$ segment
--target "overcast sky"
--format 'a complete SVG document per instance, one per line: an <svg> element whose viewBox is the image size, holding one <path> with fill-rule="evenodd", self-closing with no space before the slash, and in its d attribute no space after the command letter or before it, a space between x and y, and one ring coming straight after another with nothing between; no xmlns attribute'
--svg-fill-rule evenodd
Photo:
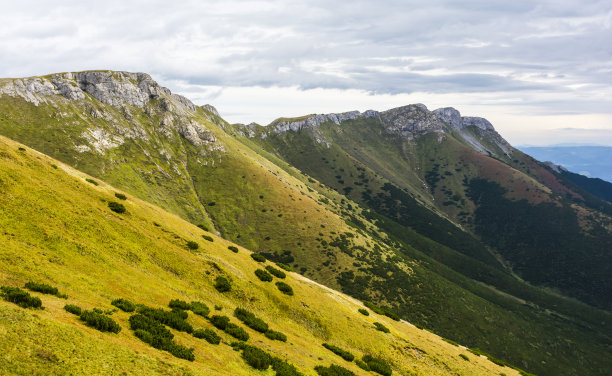
<svg viewBox="0 0 612 376"><path fill-rule="evenodd" d="M74 70L107 69L147 72L164 85L200 104L213 103L227 121L266 124L280 116L373 109L382 110L410 103L423 103L431 109L452 105L466 115L486 117L513 144L591 143L612 145L612 1L435 0L419 1L200 1L22 1L3 1L0 17L0 77L19 77Z"/></svg>

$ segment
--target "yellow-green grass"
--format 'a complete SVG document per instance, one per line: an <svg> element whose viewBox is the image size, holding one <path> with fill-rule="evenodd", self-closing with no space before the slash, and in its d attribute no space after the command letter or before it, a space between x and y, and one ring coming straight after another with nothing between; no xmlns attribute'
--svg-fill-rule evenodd
<svg viewBox="0 0 612 376"><path fill-rule="evenodd" d="M106 334L84 326L77 317L64 311L64 303L76 304L86 309L94 308L111 309L110 300L120 297L155 307L167 306L170 299L199 300L210 305L223 307L220 313L231 317L233 309L238 306L249 308L273 328L288 335L287 343L269 340L259 333L247 328L251 338L249 342L296 365L305 374L315 376L314 365L339 364L360 375L367 374L353 363L347 363L321 346L323 342L339 345L358 356L369 353L391 362L396 375L458 375L517 375L516 371L501 367L445 342L441 338L403 322L396 322L373 313L367 318L356 311L363 306L355 300L291 272L286 279L296 294L291 297L282 294L273 284L259 281L253 273L260 266L249 257L249 251L243 248L236 254L226 248L232 243L210 234L159 208L128 195L125 214L117 214L109 210L107 205L118 191L101 181L97 187L85 181L88 176L52 159L0 136L0 285L21 286L30 280L54 285L70 297L66 300L53 296L31 293L42 299L45 310L25 310L3 300L0 304L0 374L115 374L272 375L274 371L259 372L249 367L227 343L234 339L221 332L223 343L216 346L174 330L176 342L194 348L196 360L191 363L150 347L133 336L128 325L129 314L119 311L111 315L124 329L118 334ZM212 286L217 275L224 275L231 279L233 290L221 295ZM205 320L190 313L189 320L195 328L212 326ZM372 325L377 321L390 328L391 334L380 333ZM200 248L190 252L185 243L190 240L198 242ZM202 234L213 236L214 243L201 238ZM460 353L468 355L470 362L460 358Z"/></svg>

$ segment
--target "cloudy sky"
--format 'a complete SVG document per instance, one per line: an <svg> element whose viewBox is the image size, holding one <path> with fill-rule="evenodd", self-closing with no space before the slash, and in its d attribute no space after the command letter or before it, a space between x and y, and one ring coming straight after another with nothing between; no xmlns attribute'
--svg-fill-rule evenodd
<svg viewBox="0 0 612 376"><path fill-rule="evenodd" d="M107 69L147 72L164 85L199 104L212 103L229 122L266 124L280 116L373 109L382 110L410 103L425 103L430 109L453 106L466 115L487 117L511 143L541 145L560 143L612 144L612 2L608 1L445 0L409 1L394 0L350 1L136 1L21 1L3 2L0 18L0 77L19 77L74 70Z"/></svg>

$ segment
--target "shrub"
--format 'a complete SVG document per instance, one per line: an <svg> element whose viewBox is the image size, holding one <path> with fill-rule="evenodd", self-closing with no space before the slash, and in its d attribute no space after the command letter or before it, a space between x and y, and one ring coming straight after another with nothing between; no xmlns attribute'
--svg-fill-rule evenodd
<svg viewBox="0 0 612 376"><path fill-rule="evenodd" d="M225 330L225 329L229 323L230 320L228 316L214 315L208 320L210 321L212 325L221 330Z"/></svg>
<svg viewBox="0 0 612 376"><path fill-rule="evenodd" d="M42 306L42 301L37 297L33 297L27 292L19 288L6 286L2 286L0 289L0 294L4 300L14 303L23 308L27 308L44 309Z"/></svg>
<svg viewBox="0 0 612 376"><path fill-rule="evenodd" d="M369 316L369 311L363 308L359 308L361 309L358 309L358 312L362 314L362 315Z"/></svg>
<svg viewBox="0 0 612 376"><path fill-rule="evenodd" d="M237 247L233 246L228 246L228 249L235 253L238 253L239 249Z"/></svg>
<svg viewBox="0 0 612 376"><path fill-rule="evenodd" d="M103 314L98 313L93 311L83 311L80 316L80 320L85 322L86 325L94 328L102 332L106 332L119 333L121 327L111 318Z"/></svg>
<svg viewBox="0 0 612 376"><path fill-rule="evenodd" d="M255 272L255 274L261 281L268 282L272 281L273 279L272 275L270 274L266 271L262 269L257 269Z"/></svg>
<svg viewBox="0 0 612 376"><path fill-rule="evenodd" d="M203 234L202 237L204 239L210 242L213 242L214 240L211 236Z"/></svg>
<svg viewBox="0 0 612 376"><path fill-rule="evenodd" d="M209 314L210 310L208 306L204 303L197 301L195 301L190 303L191 311L195 314L205 317Z"/></svg>
<svg viewBox="0 0 612 376"><path fill-rule="evenodd" d="M90 183L96 186L100 185L99 184L98 182L90 178L86 178L85 180Z"/></svg>
<svg viewBox="0 0 612 376"><path fill-rule="evenodd" d="M462 354L459 354L459 358L460 357L465 360L468 361L469 361L469 359L466 355Z"/></svg>
<svg viewBox="0 0 612 376"><path fill-rule="evenodd" d="M370 370L384 376L391 376L392 371L389 365L383 360L379 358L372 357L371 355L363 355L362 360L369 366Z"/></svg>
<svg viewBox="0 0 612 376"><path fill-rule="evenodd" d="M353 354L339 347L325 343L321 345L331 351L337 355L341 356L344 360L351 362L354 358Z"/></svg>
<svg viewBox="0 0 612 376"><path fill-rule="evenodd" d="M162 309L155 309L147 307L140 307L138 311L141 314L170 327L177 330L189 333L192 333L193 329L189 323L185 321L188 316L186 312L182 310L178 310L166 311Z"/></svg>
<svg viewBox="0 0 612 376"><path fill-rule="evenodd" d="M171 339L163 337L159 337L154 335L147 331L142 329L138 329L134 331L135 336L142 340L144 342L155 348L169 352L176 357L192 361L196 358L193 353L194 349L190 348L174 343Z"/></svg>
<svg viewBox="0 0 612 376"><path fill-rule="evenodd" d="M169 339L173 339L174 335L162 324L150 317L145 316L141 314L135 314L130 317L129 321L131 329L135 331L138 330L142 330L147 332L156 337Z"/></svg>
<svg viewBox="0 0 612 376"><path fill-rule="evenodd" d="M279 262L277 262L276 265L280 267L282 269L286 271L291 272L293 271L293 268L289 265Z"/></svg>
<svg viewBox="0 0 612 376"><path fill-rule="evenodd" d="M400 320L399 316L387 308L381 307L379 307L370 302L366 301L363 301L364 305L369 308L374 312L381 315L384 315L396 321Z"/></svg>
<svg viewBox="0 0 612 376"><path fill-rule="evenodd" d="M42 283L32 282L31 281L26 283L24 287L27 289L45 294L54 295L61 298L66 299L69 297L65 294L60 293L57 288L47 284Z"/></svg>
<svg viewBox="0 0 612 376"><path fill-rule="evenodd" d="M169 307L173 309L178 309L186 311L191 309L191 305L188 303L184 301L178 299L174 299L169 302Z"/></svg>
<svg viewBox="0 0 612 376"><path fill-rule="evenodd" d="M221 339L217 334L216 332L211 329L198 329L193 332L193 336L197 338L204 339L208 342L212 344L218 345L220 343Z"/></svg>
<svg viewBox="0 0 612 376"><path fill-rule="evenodd" d="M115 299L110 303L114 306L120 309L125 312L134 312L136 308L136 307L131 301L121 298L117 298L119 299Z"/></svg>
<svg viewBox="0 0 612 376"><path fill-rule="evenodd" d="M121 200L127 200L127 199L126 195L125 195L121 193L115 193L115 197Z"/></svg>
<svg viewBox="0 0 612 376"><path fill-rule="evenodd" d="M239 340L243 341L247 341L250 338L248 333L241 327L237 325L232 323L228 323L224 331L228 334Z"/></svg>
<svg viewBox="0 0 612 376"><path fill-rule="evenodd" d="M252 253L251 256L255 261L265 263L266 261L266 257L258 253Z"/></svg>
<svg viewBox="0 0 612 376"><path fill-rule="evenodd" d="M78 316L80 316L82 312L82 310L79 306L68 304L67 303L64 307L64 309L68 312Z"/></svg>
<svg viewBox="0 0 612 376"><path fill-rule="evenodd" d="M271 363L272 369L276 372L276 376L305 376L296 369L296 367L286 361L281 359L277 357L272 357Z"/></svg>
<svg viewBox="0 0 612 376"><path fill-rule="evenodd" d="M264 351L256 347L248 345L245 345L243 349L242 356L249 365L254 368L258 370L267 370L272 363L272 359L270 355Z"/></svg>
<svg viewBox="0 0 612 376"><path fill-rule="evenodd" d="M124 205L120 203L112 201L108 203L108 207L114 212L119 213L125 213L126 211L126 209Z"/></svg>
<svg viewBox="0 0 612 376"><path fill-rule="evenodd" d="M226 292L231 290L231 286L230 282L227 278L220 276L216 278L215 283L215 288L220 292Z"/></svg>
<svg viewBox="0 0 612 376"><path fill-rule="evenodd" d="M390 331L387 327L382 324L378 322L374 322L374 325L376 329L382 332L386 333L390 333Z"/></svg>
<svg viewBox="0 0 612 376"><path fill-rule="evenodd" d="M271 330L267 330L264 334L266 337L272 340L275 340L285 342L287 341L287 336L284 334L283 333Z"/></svg>
<svg viewBox="0 0 612 376"><path fill-rule="evenodd" d="M331 364L329 367L319 366L315 366L315 371L321 376L356 376L353 372L343 367Z"/></svg>
<svg viewBox="0 0 612 376"><path fill-rule="evenodd" d="M209 231L209 229L206 225L202 224L199 224L196 226L205 231Z"/></svg>
<svg viewBox="0 0 612 376"><path fill-rule="evenodd" d="M283 293L290 296L294 295L293 290L289 285L283 282L276 282L276 285L279 290Z"/></svg>
<svg viewBox="0 0 612 376"><path fill-rule="evenodd" d="M368 364L359 359L356 359L355 362L357 366L366 371L370 371Z"/></svg>
<svg viewBox="0 0 612 376"><path fill-rule="evenodd" d="M189 249L194 250L198 249L199 248L199 244L197 242L193 241L187 241L187 243L186 244Z"/></svg>
<svg viewBox="0 0 612 376"><path fill-rule="evenodd" d="M237 318L250 328L259 332L264 333L268 330L268 324L264 321L256 316L251 312L245 309L241 308L236 308L234 311L234 316Z"/></svg>
<svg viewBox="0 0 612 376"><path fill-rule="evenodd" d="M276 277L281 279L285 279L286 278L286 274L282 271L273 267L274 266L268 265L265 267L268 272Z"/></svg>

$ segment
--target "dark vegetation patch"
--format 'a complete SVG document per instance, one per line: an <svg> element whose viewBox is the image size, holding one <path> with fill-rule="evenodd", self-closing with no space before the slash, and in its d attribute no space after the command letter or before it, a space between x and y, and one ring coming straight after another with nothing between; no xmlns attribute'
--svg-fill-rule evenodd
<svg viewBox="0 0 612 376"><path fill-rule="evenodd" d="M195 314L200 316L205 317L210 313L210 309L205 303L197 301L193 301L190 305L190 310Z"/></svg>
<svg viewBox="0 0 612 376"><path fill-rule="evenodd" d="M101 313L96 312L92 310L93 311L83 311L79 317L86 325L96 329L102 332L106 332L119 333L121 327L111 318Z"/></svg>
<svg viewBox="0 0 612 376"><path fill-rule="evenodd" d="M252 367L258 370L267 370L272 363L272 358L269 354L262 350L254 346L244 344L242 351L242 356L245 361Z"/></svg>
<svg viewBox="0 0 612 376"><path fill-rule="evenodd" d="M200 329L194 330L194 331L192 335L197 338L204 339L208 342L212 344L218 345L221 340L221 338L214 330L206 328L208 329Z"/></svg>
<svg viewBox="0 0 612 376"><path fill-rule="evenodd" d="M264 334L266 337L272 340L278 340L276 341L286 342L287 340L287 336L283 333L277 331L271 330L267 330Z"/></svg>
<svg viewBox="0 0 612 376"><path fill-rule="evenodd" d="M80 316L82 312L82 309L78 306L70 304L66 304L64 307L64 310L75 315Z"/></svg>
<svg viewBox="0 0 612 376"><path fill-rule="evenodd" d="M294 295L293 288L292 290L291 286L283 282L279 281L280 282L276 282L276 285L279 290L283 293L287 295L292 296Z"/></svg>
<svg viewBox="0 0 612 376"><path fill-rule="evenodd" d="M127 200L127 196L125 194L119 193L115 193L115 197L121 200Z"/></svg>
<svg viewBox="0 0 612 376"><path fill-rule="evenodd" d="M265 263L266 261L266 257L259 253L252 253L251 255L252 259L258 262Z"/></svg>
<svg viewBox="0 0 612 376"><path fill-rule="evenodd" d="M233 246L228 246L228 249L235 253L238 253L239 249L237 247Z"/></svg>
<svg viewBox="0 0 612 376"><path fill-rule="evenodd" d="M199 244L197 242L193 241L187 241L186 246L191 250L197 250L199 248Z"/></svg>
<svg viewBox="0 0 612 376"><path fill-rule="evenodd" d="M190 333L194 332L193 331L193 327L186 320L188 316L187 312L181 310L175 309L168 311L161 309L152 308L144 306L138 306L138 312L142 315L148 317L160 323L168 326L179 331Z"/></svg>
<svg viewBox="0 0 612 376"><path fill-rule="evenodd" d="M378 322L374 322L374 325L376 329L382 332L386 333L390 333L390 331L387 327L382 324Z"/></svg>
<svg viewBox="0 0 612 376"><path fill-rule="evenodd" d="M359 359L356 359L355 362L357 366L366 371L370 371L368 364L363 361Z"/></svg>
<svg viewBox="0 0 612 376"><path fill-rule="evenodd" d="M126 299L120 298L116 299L115 299L110 303L114 306L120 309L125 312L134 312L136 308L135 304L134 304L130 301Z"/></svg>
<svg viewBox="0 0 612 376"><path fill-rule="evenodd" d="M358 309L358 312L365 316L369 316L369 311L363 308L359 308L361 309Z"/></svg>
<svg viewBox="0 0 612 376"><path fill-rule="evenodd" d="M47 284L42 283L32 282L31 281L26 283L24 287L29 290L39 292L44 294L53 295L54 295L61 298L66 299L69 297L65 294L60 293L57 288Z"/></svg>
<svg viewBox="0 0 612 376"><path fill-rule="evenodd" d="M315 367L315 371L320 375L318 376L356 376L353 372L343 367L336 365L333 364L328 367L320 366L320 365Z"/></svg>
<svg viewBox="0 0 612 376"><path fill-rule="evenodd" d="M363 301L364 305L369 308L374 312L378 314L386 316L396 321L399 321L400 317L388 308L376 306L374 303L367 301Z"/></svg>
<svg viewBox="0 0 612 376"><path fill-rule="evenodd" d="M28 292L23 290L19 288L7 286L2 286L0 289L0 294L4 300L14 303L23 308L45 309L43 308L40 298L31 296Z"/></svg>
<svg viewBox="0 0 612 376"><path fill-rule="evenodd" d="M124 205L120 203L112 201L110 202L108 202L108 207L114 212L121 214L126 212L126 209Z"/></svg>
<svg viewBox="0 0 612 376"><path fill-rule="evenodd" d="M136 337L153 347L170 353L176 357L192 361L196 358L193 353L194 349L183 346L175 343L173 340L174 335L162 324L151 317L140 314L132 315L129 320L131 329L133 330Z"/></svg>
<svg viewBox="0 0 612 376"><path fill-rule="evenodd" d="M271 365L273 370L276 372L276 376L305 376L297 370L295 366L289 363L288 362L277 357L272 357Z"/></svg>
<svg viewBox="0 0 612 376"><path fill-rule="evenodd" d="M98 182L92 179L88 178L85 179L85 180L90 183L96 186L100 185L99 184Z"/></svg>
<svg viewBox="0 0 612 376"><path fill-rule="evenodd" d="M208 241L210 242L214 242L214 240L211 236L204 234L202 236L203 239Z"/></svg>
<svg viewBox="0 0 612 376"><path fill-rule="evenodd" d="M328 344L324 343L321 345L331 351L345 360L350 362L354 360L354 355L348 351L345 350L337 346Z"/></svg>
<svg viewBox="0 0 612 376"><path fill-rule="evenodd" d="M222 276L218 276L215 281L215 283L214 287L220 292L226 292L231 290L231 286L230 282L227 278Z"/></svg>
<svg viewBox="0 0 612 376"><path fill-rule="evenodd" d="M293 271L293 268L289 265L283 263L277 262L276 261L276 265L280 267L281 268L286 271L291 272Z"/></svg>
<svg viewBox="0 0 612 376"><path fill-rule="evenodd" d="M179 299L174 299L169 302L169 308L173 309L177 309L186 311L191 309L191 304Z"/></svg>
<svg viewBox="0 0 612 376"><path fill-rule="evenodd" d="M387 362L379 358L374 357L370 355L365 355L362 357L362 361L367 364L371 371L379 374L385 376L392 376L392 370Z"/></svg>
<svg viewBox="0 0 612 376"><path fill-rule="evenodd" d="M254 314L246 309L240 308L236 308L234 311L234 316L244 323L245 325L254 330L259 332L264 333L269 329L268 324L263 320L259 318Z"/></svg>
<svg viewBox="0 0 612 376"><path fill-rule="evenodd" d="M286 274L282 271L270 265L267 265L266 268L267 271L271 274L278 278L283 279L287 278L286 277Z"/></svg>
<svg viewBox="0 0 612 376"><path fill-rule="evenodd" d="M268 282L272 281L273 279L272 275L270 274L266 271L262 269L257 269L255 272L255 274L261 281Z"/></svg>

